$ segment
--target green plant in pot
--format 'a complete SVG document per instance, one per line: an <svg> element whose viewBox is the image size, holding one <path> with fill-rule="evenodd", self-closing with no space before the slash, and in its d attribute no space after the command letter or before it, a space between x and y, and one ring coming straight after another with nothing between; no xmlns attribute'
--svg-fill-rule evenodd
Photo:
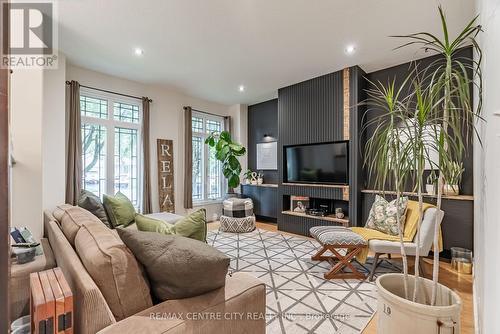
<svg viewBox="0 0 500 334"><path fill-rule="evenodd" d="M215 149L215 155L216 159L222 162L223 175L228 181L228 193L234 193L233 189L240 185L240 176L242 169L241 165L237 157L243 156L246 152L246 149L239 143L233 141L229 132L225 131L220 132L222 133L212 132L206 139L204 143Z"/></svg>
<svg viewBox="0 0 500 334"><path fill-rule="evenodd" d="M427 194L432 195L436 195L437 184L438 182L438 177L435 171L436 170L432 170L428 176L426 180L426 190Z"/></svg>
<svg viewBox="0 0 500 334"><path fill-rule="evenodd" d="M248 169L243 175L245 179L246 183L247 184L251 184L252 177L253 175L253 171L250 169Z"/></svg>
<svg viewBox="0 0 500 334"><path fill-rule="evenodd" d="M400 37L410 40L402 46L415 45L438 53L442 56L423 70L416 69L405 80L403 86L408 84L409 95L399 99L400 103L392 102L395 96L386 93L395 90L392 83L388 85L389 89L380 87L370 92L367 104L372 105L378 101L390 100L392 105L397 105L396 109L377 106L376 120L369 125L375 129L365 150L365 164L368 174L377 181L382 190L389 187L396 192L398 198L403 195L403 185L410 179L418 198L418 223L414 243L420 245L420 228L424 216L423 197L423 179L426 164L430 164L437 174L437 211L435 215L433 247L434 255L432 280L420 277L419 259L420 247L415 248L415 270L413 275L408 275L406 256L403 252L404 274L388 274L380 276L377 280L379 306L378 331L387 334L400 333L403 325L407 334L436 332L445 330L459 332L461 300L455 292L438 282L440 225L442 218L441 206L444 182L458 182L463 171L462 165L450 162L460 161L467 152L480 117L481 107L482 82L479 61L456 55L462 47L470 45L479 56L481 52L475 38L482 28L475 24L477 17L473 19L455 39L450 39L443 9L439 7L443 37L439 38L429 33L425 32ZM476 110L472 105L471 90L474 85L477 89L479 100ZM388 133L401 133L406 140L401 142ZM392 162L388 157L408 160L408 164ZM398 151L387 156L388 146L398 147ZM440 160L436 163L430 158L432 152L437 152ZM400 122L396 125L386 119L396 119ZM415 323L415 314L420 315Z"/></svg>
<svg viewBox="0 0 500 334"><path fill-rule="evenodd" d="M446 167L446 171L444 175L443 195L454 196L459 195L459 186L462 176L462 175L465 170L463 167L463 163L459 163L455 161L451 161Z"/></svg>

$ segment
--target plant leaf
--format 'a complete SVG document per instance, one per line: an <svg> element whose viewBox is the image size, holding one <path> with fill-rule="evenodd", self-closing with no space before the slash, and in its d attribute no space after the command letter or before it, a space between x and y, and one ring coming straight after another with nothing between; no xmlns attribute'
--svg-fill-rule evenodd
<svg viewBox="0 0 500 334"><path fill-rule="evenodd" d="M228 181L228 185L230 188L234 188L238 187L240 183L239 174L232 174Z"/></svg>

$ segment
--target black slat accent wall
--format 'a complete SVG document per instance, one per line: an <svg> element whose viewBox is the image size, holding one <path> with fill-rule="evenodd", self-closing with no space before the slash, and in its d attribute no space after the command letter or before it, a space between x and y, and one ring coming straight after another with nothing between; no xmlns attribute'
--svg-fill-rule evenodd
<svg viewBox="0 0 500 334"><path fill-rule="evenodd" d="M256 144L266 142L264 135L270 135L272 141L277 140L279 136L278 131L278 99L275 99L249 106L248 109L248 167L254 171L257 171ZM264 170L264 182L276 184L278 183L278 170Z"/></svg>
<svg viewBox="0 0 500 334"><path fill-rule="evenodd" d="M333 73L325 75L293 85L279 89L278 94L278 126L279 130L278 151L279 188L278 229L284 231L306 235L309 235L309 229L314 226L325 225L325 222L313 218L292 216L282 214L284 203L291 195L300 195L314 197L336 199L342 199L342 189L334 188L321 188L296 185L283 185L284 146L291 145L340 141L344 139L343 126L343 71L338 71ZM356 69L352 73L354 82L359 81L360 70ZM357 179L357 172L352 175ZM352 195L357 198L360 194ZM358 99L357 95L352 98Z"/></svg>
<svg viewBox="0 0 500 334"><path fill-rule="evenodd" d="M278 123L280 136L279 143L281 147L289 145L326 142L343 140L343 80L342 71L339 71L280 89L278 92Z"/></svg>
<svg viewBox="0 0 500 334"><path fill-rule="evenodd" d="M343 193L341 188L319 187L310 187L298 185L283 185L281 187L282 195L288 195L305 196L319 198L326 198L339 200L343 200Z"/></svg>
<svg viewBox="0 0 500 334"><path fill-rule="evenodd" d="M362 133L362 123L363 114L366 109L361 103L366 100L366 82L365 78L366 74L360 67L354 66L349 69L349 75L350 121L350 135L349 158L349 178L350 182L349 205L350 226L363 226L362 215L362 204L361 190L363 186L362 178L363 174L362 172L363 168L362 156L360 146L365 142Z"/></svg>

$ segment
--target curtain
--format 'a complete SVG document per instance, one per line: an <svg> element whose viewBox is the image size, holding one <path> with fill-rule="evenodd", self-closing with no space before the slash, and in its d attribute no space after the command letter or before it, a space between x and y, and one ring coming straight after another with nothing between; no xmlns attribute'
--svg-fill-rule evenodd
<svg viewBox="0 0 500 334"><path fill-rule="evenodd" d="M229 116L225 116L224 119L224 127L225 131L229 132L231 135L232 136L231 119L231 117Z"/></svg>
<svg viewBox="0 0 500 334"><path fill-rule="evenodd" d="M142 210L144 214L152 213L151 188L151 178L150 155L150 99L147 97L143 97L142 100L143 120L142 125L142 133L143 167L142 194Z"/></svg>
<svg viewBox="0 0 500 334"><path fill-rule="evenodd" d="M78 199L80 195L82 178L82 158L81 135L81 123L80 100L80 84L74 80L69 83L69 104L67 150L66 179L66 203L77 205Z"/></svg>
<svg viewBox="0 0 500 334"><path fill-rule="evenodd" d="M188 106L184 108L185 125L184 152L184 164L185 168L184 183L184 208L189 209L193 208L192 195L192 137L192 108Z"/></svg>

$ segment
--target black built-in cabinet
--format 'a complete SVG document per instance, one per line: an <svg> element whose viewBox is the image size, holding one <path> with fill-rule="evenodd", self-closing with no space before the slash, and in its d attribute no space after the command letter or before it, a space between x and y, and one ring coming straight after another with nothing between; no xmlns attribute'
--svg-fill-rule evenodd
<svg viewBox="0 0 500 334"><path fill-rule="evenodd" d="M254 213L258 219L267 221L276 222L278 210L278 198L277 187L270 186L248 185L241 185L242 193L244 196L252 199L254 207Z"/></svg>

